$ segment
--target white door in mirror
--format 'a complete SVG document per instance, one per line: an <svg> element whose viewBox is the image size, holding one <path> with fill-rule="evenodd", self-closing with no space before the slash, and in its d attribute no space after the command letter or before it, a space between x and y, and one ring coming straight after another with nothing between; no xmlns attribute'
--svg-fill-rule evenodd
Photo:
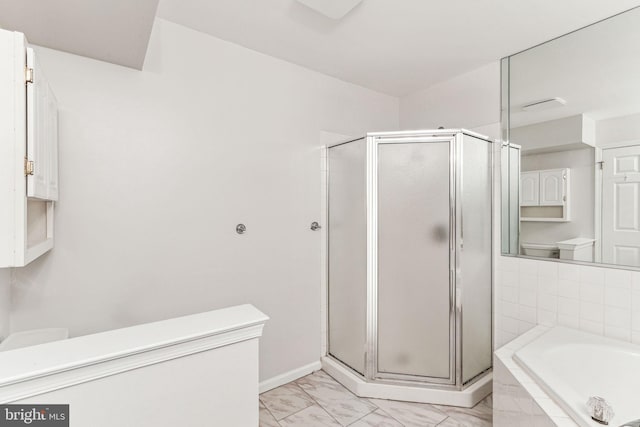
<svg viewBox="0 0 640 427"><path fill-rule="evenodd" d="M619 148L603 149L602 192L602 206L608 209L602 209L602 262L630 266L640 266L640 145Z"/></svg>

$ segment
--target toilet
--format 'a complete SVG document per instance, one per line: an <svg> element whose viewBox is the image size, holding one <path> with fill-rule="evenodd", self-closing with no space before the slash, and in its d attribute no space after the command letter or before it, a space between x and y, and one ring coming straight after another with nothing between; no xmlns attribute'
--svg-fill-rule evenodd
<svg viewBox="0 0 640 427"><path fill-rule="evenodd" d="M559 258L560 252L558 246L554 244L532 243L526 242L521 242L522 251L522 255L535 257L548 258Z"/></svg>
<svg viewBox="0 0 640 427"><path fill-rule="evenodd" d="M575 238L558 242L556 243L560 251L559 257L560 259L577 261L592 262L594 261L594 251L595 239L587 238Z"/></svg>

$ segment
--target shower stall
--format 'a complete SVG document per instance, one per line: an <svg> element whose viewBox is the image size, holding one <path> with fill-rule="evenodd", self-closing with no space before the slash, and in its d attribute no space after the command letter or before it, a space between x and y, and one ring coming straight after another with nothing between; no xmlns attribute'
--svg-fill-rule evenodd
<svg viewBox="0 0 640 427"><path fill-rule="evenodd" d="M362 138L327 147L328 174L327 199L328 356L322 361L325 369L358 395L403 400L471 406L490 392L492 358L492 144L486 137L464 130L428 130L422 131L371 133Z"/></svg>

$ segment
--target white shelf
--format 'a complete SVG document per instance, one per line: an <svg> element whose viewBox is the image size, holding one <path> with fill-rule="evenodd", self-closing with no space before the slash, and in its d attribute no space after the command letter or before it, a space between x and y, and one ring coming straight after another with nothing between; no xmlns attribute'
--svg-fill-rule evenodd
<svg viewBox="0 0 640 427"><path fill-rule="evenodd" d="M570 222L570 220L561 218L534 218L522 217L521 216L520 221L529 222Z"/></svg>

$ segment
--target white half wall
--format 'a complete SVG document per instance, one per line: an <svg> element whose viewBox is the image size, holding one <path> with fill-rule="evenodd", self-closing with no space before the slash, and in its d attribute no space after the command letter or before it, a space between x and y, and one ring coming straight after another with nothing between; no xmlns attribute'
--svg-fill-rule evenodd
<svg viewBox="0 0 640 427"><path fill-rule="evenodd" d="M496 61L470 72L458 76L419 92L408 95L400 99L400 128L405 129L425 129L442 127L449 128L460 128L471 129L500 122L500 62Z"/></svg>
<svg viewBox="0 0 640 427"><path fill-rule="evenodd" d="M1 341L8 336L10 329L10 318L11 296L11 269L6 268L4 269L0 269L0 341Z"/></svg>
<svg viewBox="0 0 640 427"><path fill-rule="evenodd" d="M155 23L143 72L42 48L36 49L60 105L60 200L56 212L56 246L52 252L16 272L11 320L13 330L59 326L68 327L75 336L239 304L251 303L270 317L260 344L260 379L267 380L320 360L320 321L321 233L309 231L310 222L320 220L321 163L320 130L350 135L398 128L398 99L347 83L159 19ZM237 223L246 224L246 235L235 234Z"/></svg>

